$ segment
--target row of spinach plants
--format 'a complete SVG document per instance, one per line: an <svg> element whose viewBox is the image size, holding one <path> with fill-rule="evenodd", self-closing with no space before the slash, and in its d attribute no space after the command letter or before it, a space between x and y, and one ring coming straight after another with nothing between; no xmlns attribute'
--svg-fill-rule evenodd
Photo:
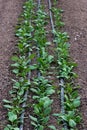
<svg viewBox="0 0 87 130"><path fill-rule="evenodd" d="M17 52L12 58L13 64L12 62L11 66L13 69L12 71L14 74L15 79L12 79L13 83L13 86L11 92L10 90L10 94L11 100L8 100L4 99L4 104L5 102L4 108L5 106L8 110L8 123L4 130L19 130L19 126L21 122L20 115L21 117L21 114L25 108L22 107L23 101L24 103L26 99L24 97L25 92L30 88L31 84L30 79L28 79L28 74L31 72L34 65L31 65L31 61L34 57L35 55L32 51L32 45L33 33L34 29L32 25L33 13L35 5L33 1L34 0L29 0L24 4L23 8L24 10L21 16L20 21L17 27L16 35L19 39L17 46Z"/></svg>
<svg viewBox="0 0 87 130"><path fill-rule="evenodd" d="M48 53L46 48L50 45L50 41L49 43L46 36L47 34L46 28L47 22L47 15L45 11L44 13L44 8L40 5L36 13L36 19L34 21L35 30L34 35L34 39L33 39L36 44L37 50L37 57L38 69L38 73L37 77L34 78L33 83L33 87L31 87L31 91L33 92L33 99L35 103L33 105L33 111L34 109L33 115L30 115L31 120L31 124L34 126L34 130L42 130L47 129L49 128L54 130L55 128L55 126L53 125L49 125L49 122L48 124L50 117L51 109L51 105L53 101L50 96L54 93L55 93L55 89L53 85L52 86L52 82L47 79L48 71L53 60L53 56Z"/></svg>
<svg viewBox="0 0 87 130"><path fill-rule="evenodd" d="M78 65L74 62L73 62L70 56L69 52L70 44L68 43L69 39L69 37L67 33L61 31L61 27L65 26L64 25L64 24L61 19L62 19L62 15L60 14L64 11L63 10L56 8L58 7L54 7L53 6L52 11L54 18L55 30L53 30L53 33L55 37L54 40L55 45L56 43L56 50L57 58L58 70L57 77L60 81L62 78L64 82L64 86L61 87L64 87L65 91L64 98L65 98L64 105L65 113L55 113L54 116L58 117L58 121L60 125L61 123L66 122L67 124L67 129L63 128L62 130L77 130L77 126L81 121L81 115L79 111L80 101L80 97L78 91L79 86L75 85L75 79L78 77L77 74L72 70ZM57 4L56 0L55 3Z"/></svg>

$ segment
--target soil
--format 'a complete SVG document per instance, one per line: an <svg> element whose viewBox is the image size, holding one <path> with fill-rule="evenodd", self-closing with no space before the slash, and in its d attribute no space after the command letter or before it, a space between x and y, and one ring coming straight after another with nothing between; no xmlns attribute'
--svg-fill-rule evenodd
<svg viewBox="0 0 87 130"><path fill-rule="evenodd" d="M3 130L6 123L6 113L7 115L5 108L3 106L3 101L1 100L6 99L8 99L9 95L8 91L11 89L11 74L10 67L11 61L10 59L13 53L14 51L15 53L15 46L17 42L17 40L15 36L15 27L17 23L18 19L18 17L20 14L22 10L22 5L24 1L25 0L0 0L0 130Z"/></svg>
<svg viewBox="0 0 87 130"><path fill-rule="evenodd" d="M78 127L79 130L87 130L87 57L87 21L87 0L66 0L68 1L63 0L59 0L58 7L61 7L64 11L63 16L63 20L65 23L65 27L62 29L67 32L69 32L68 33L70 37L70 42L71 46L70 51L71 56L74 60L74 61L78 63L78 66L75 71L77 72L79 76L76 82L81 86L79 90L79 93L81 97L81 105L80 110L82 114L82 121L80 125ZM15 36L15 27L17 23L18 19L18 17L20 14L22 10L22 5L25 0L0 0L0 130L3 130L6 123L6 116L7 112L5 108L3 106L3 99L8 99L9 97L9 91L11 88L11 80L12 76L10 68L11 61L10 59L13 54L16 50L15 44L16 45L17 44L17 40ZM56 93L54 96L54 100L55 102L53 108L52 108L54 113L54 111L59 111L58 108L60 109L59 105L56 98L58 98L57 97ZM24 130L32 130L32 126L30 129L26 127L29 126L29 119L28 121L28 126L26 123ZM51 123L55 123L55 119L51 118ZM57 129L60 130L60 128Z"/></svg>

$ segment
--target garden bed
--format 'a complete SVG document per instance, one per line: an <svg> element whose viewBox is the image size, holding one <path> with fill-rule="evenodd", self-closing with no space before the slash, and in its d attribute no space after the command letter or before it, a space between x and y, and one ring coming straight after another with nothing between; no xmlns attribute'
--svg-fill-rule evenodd
<svg viewBox="0 0 87 130"><path fill-rule="evenodd" d="M64 0L57 2L56 6L54 7L60 8L64 10L62 19L64 20L65 26L60 29L64 32L67 31L70 37L69 41L71 45L70 48L70 55L73 60L79 65L74 69L78 74L78 78L76 79L74 84L82 86L77 90L79 90L79 94L81 98L81 105L78 109L82 115L82 122L76 127L80 130L86 130L87 126L87 120L86 122L87 117L86 110L87 110L86 97L87 93L86 89L87 79L87 72L86 74L87 69L86 65L87 59L86 61L87 54L86 35L87 31L86 30L87 26L85 20L86 22L86 14L87 10L86 8L87 4L86 0L79 2L79 0L71 1L62 1ZM38 35L39 28L38 28L37 21L33 21L36 26L34 27L38 29L33 31L33 35L32 33L34 39L32 43L35 41L33 50L35 54L31 56L31 60L37 55L35 59L36 60L30 61L28 62L35 65L31 66L29 66L32 73L31 76L30 81L33 81L28 85L31 86L35 85L34 82L34 77L38 79L37 74L38 72L38 75L42 75L39 80L40 80L41 84L43 84L42 79L48 78L47 79L52 82L51 83L48 83L44 85L50 86L49 89L53 92L50 94L46 93L45 98L50 102L49 107L50 110L50 106L53 101L52 110L50 114L50 118L48 122L48 125L44 125L45 129L55 129L55 127L59 130L62 125L57 124L57 119L52 115L55 113L60 113L61 109L60 93L59 92L60 89L59 84L61 78L65 79L66 77L61 76L61 72L60 75L59 74L60 78L56 78L58 73L56 73L57 69L56 54L56 47L54 43L53 45L53 40L55 35L54 31L52 35L52 29L50 21L49 17L45 19L48 21L48 24L40 23L42 24L42 28L47 29L42 32L48 31L47 36L42 37L43 40L47 39L46 43L50 45L48 45L44 46L43 44L40 48L38 36L41 34ZM1 62L0 67L1 71L0 78L1 82L0 93L1 91L0 98L1 103L0 108L0 124L0 130L4 129L5 124L7 124L7 112L5 108L3 108L3 99L10 99L9 92L10 89L12 89L12 84L11 79L17 77L11 73L12 69L10 66L12 61L10 60L12 56L13 55L19 50L17 49L16 51L17 39L15 36L15 27L17 23L19 14L21 14L22 10L22 5L24 1L23 2L19 1L16 2L12 1L7 2L5 1L1 1L0 8L1 6L1 21L0 25L2 29L0 33L1 37L0 38L0 43L1 55L0 53ZM29 90L29 95L26 97L28 98L27 105L29 106L25 111L25 119L24 130L33 129L36 127L34 123L37 122L36 119L31 116L32 115L38 118L42 118L34 111L33 113L33 108L34 110L36 106L35 105L36 104L41 102L36 98L32 96L36 90L33 90L30 86ZM44 6L44 10L48 15L48 17L50 12L49 8L48 3L49 2L45 1L42 3ZM42 12L37 12L38 8L35 4L34 11L36 10L38 18L34 18L34 19L39 20L40 13L42 13L43 17L42 19L44 20L45 16ZM43 69L43 65L41 65L40 66L41 62L38 56L46 59L42 60L44 60L46 66ZM68 126L69 125L75 125L75 123L71 124L73 123L66 121ZM43 97L42 99L42 95L41 95L36 94L41 97L41 100L45 101ZM14 115L15 119L11 118L10 117L10 122L11 120L15 121L16 117ZM35 126L33 128L30 123L32 119L33 123L31 123ZM56 17L57 16L53 17L53 21L56 21ZM20 39L20 32L18 32L17 35ZM43 129L43 126L38 127L38 129ZM13 72L18 75L17 70ZM51 99L48 97L53 93ZM14 125L15 130L17 129L17 126ZM62 71L61 66L60 64L59 66L61 71ZM37 85L38 81L36 81L36 86L41 87ZM34 103L34 107L29 105L32 104ZM19 51L23 55L22 51L20 49ZM58 53L58 56L61 56L61 53ZM37 43L38 43L38 47L35 47ZM29 55L31 55L32 51L30 51ZM52 83L52 84L55 87L51 87L51 84ZM38 62L39 63L36 62L37 58L38 57ZM28 88L24 88L24 90L22 91L24 91ZM32 45L28 46L32 48ZM49 58L47 62L46 58ZM42 124L44 123L42 122L38 122ZM31 19L32 20L33 20L33 15ZM39 66L39 69L37 65L38 63ZM27 56L28 52L27 54L26 52L26 58ZM67 111L67 108L64 110ZM64 119L61 120L64 122ZM24 50L25 52L28 50ZM53 58L52 56L54 56L54 60ZM56 91L55 95L54 91ZM15 87L18 87L18 83L17 86ZM76 103L79 103L79 99L78 102ZM15 58L12 59L15 60ZM46 51L45 49L46 46ZM19 53L17 54L20 55ZM11 113L11 108L10 111Z"/></svg>

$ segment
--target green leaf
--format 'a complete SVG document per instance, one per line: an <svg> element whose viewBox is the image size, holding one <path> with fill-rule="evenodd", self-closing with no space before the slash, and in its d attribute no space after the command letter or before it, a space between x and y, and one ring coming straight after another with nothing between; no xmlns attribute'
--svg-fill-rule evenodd
<svg viewBox="0 0 87 130"><path fill-rule="evenodd" d="M29 57L30 61L31 60L35 57L35 54L31 54Z"/></svg>
<svg viewBox="0 0 87 130"><path fill-rule="evenodd" d="M61 118L65 121L67 121L67 116L65 115L61 115L63 116L58 116Z"/></svg>
<svg viewBox="0 0 87 130"><path fill-rule="evenodd" d="M45 117L43 117L43 123L46 124L48 122L49 118L49 116Z"/></svg>
<svg viewBox="0 0 87 130"><path fill-rule="evenodd" d="M46 42L46 45L51 45L51 42Z"/></svg>
<svg viewBox="0 0 87 130"><path fill-rule="evenodd" d="M55 94L55 90L51 88L47 88L46 93L49 95L53 94L54 92Z"/></svg>
<svg viewBox="0 0 87 130"><path fill-rule="evenodd" d="M78 117L77 115L75 119L77 123L80 123L82 118L81 117L79 114Z"/></svg>
<svg viewBox="0 0 87 130"><path fill-rule="evenodd" d="M19 93L17 94L20 96L22 96L24 93L24 89L21 89Z"/></svg>
<svg viewBox="0 0 87 130"><path fill-rule="evenodd" d="M36 127L37 127L37 124L35 122L31 121L31 124Z"/></svg>
<svg viewBox="0 0 87 130"><path fill-rule="evenodd" d="M78 91L74 91L72 94L72 98L74 98L74 99L78 97Z"/></svg>
<svg viewBox="0 0 87 130"><path fill-rule="evenodd" d="M13 67L19 67L19 63L15 63L10 65Z"/></svg>
<svg viewBox="0 0 87 130"><path fill-rule="evenodd" d="M53 100L50 100L48 97L44 102L44 108L45 108L52 104Z"/></svg>
<svg viewBox="0 0 87 130"><path fill-rule="evenodd" d="M15 69L11 71L14 73L17 74L19 73L19 70L17 69Z"/></svg>
<svg viewBox="0 0 87 130"><path fill-rule="evenodd" d="M39 130L44 130L44 126L40 125L38 129Z"/></svg>
<svg viewBox="0 0 87 130"><path fill-rule="evenodd" d="M80 99L75 99L73 102L74 107L79 107L80 105Z"/></svg>
<svg viewBox="0 0 87 130"><path fill-rule="evenodd" d="M76 122L74 120L70 119L69 122L69 126L73 128L76 127Z"/></svg>
<svg viewBox="0 0 87 130"><path fill-rule="evenodd" d="M52 125L51 125L47 127L51 128L49 129L56 130L56 127Z"/></svg>
<svg viewBox="0 0 87 130"><path fill-rule="evenodd" d="M35 99L39 99L39 96L33 96L34 101Z"/></svg>
<svg viewBox="0 0 87 130"><path fill-rule="evenodd" d="M52 62L54 57L51 55L49 55L48 58L48 62L51 63Z"/></svg>
<svg viewBox="0 0 87 130"><path fill-rule="evenodd" d="M18 46L19 49L23 49L24 47L25 46L21 43L19 43Z"/></svg>
<svg viewBox="0 0 87 130"><path fill-rule="evenodd" d="M13 129L12 125L9 125L9 124L3 129L6 130L12 130Z"/></svg>
<svg viewBox="0 0 87 130"><path fill-rule="evenodd" d="M37 122L37 118L30 115L29 114L30 119L36 122Z"/></svg>
<svg viewBox="0 0 87 130"><path fill-rule="evenodd" d="M6 103L11 103L11 101L4 99L3 102Z"/></svg>
<svg viewBox="0 0 87 130"><path fill-rule="evenodd" d="M12 61L18 61L19 59L19 57L18 56L14 56L10 59L12 59Z"/></svg>
<svg viewBox="0 0 87 130"><path fill-rule="evenodd" d="M16 127L15 129L14 127L14 130L18 130L20 129Z"/></svg>
<svg viewBox="0 0 87 130"><path fill-rule="evenodd" d="M5 108L10 109L14 107L10 105L4 105Z"/></svg>
<svg viewBox="0 0 87 130"><path fill-rule="evenodd" d="M17 83L16 81L15 86L20 87L20 83L18 81Z"/></svg>
<svg viewBox="0 0 87 130"><path fill-rule="evenodd" d="M14 86L12 87L18 89L19 89L20 85L20 83L19 82L15 82Z"/></svg>
<svg viewBox="0 0 87 130"><path fill-rule="evenodd" d="M49 115L51 111L51 107L46 107L48 108L44 109L44 113L45 115Z"/></svg>
<svg viewBox="0 0 87 130"><path fill-rule="evenodd" d="M33 70L37 68L37 66L35 65L31 65L29 66L30 70Z"/></svg>
<svg viewBox="0 0 87 130"><path fill-rule="evenodd" d="M7 127L5 128L3 129L5 130L11 130Z"/></svg>
<svg viewBox="0 0 87 130"><path fill-rule="evenodd" d="M37 115L39 112L39 110L37 105L35 105L34 107L34 111Z"/></svg>
<svg viewBox="0 0 87 130"><path fill-rule="evenodd" d="M57 117L61 114L56 113L54 113L53 116Z"/></svg>
<svg viewBox="0 0 87 130"><path fill-rule="evenodd" d="M69 118L70 117L74 117L75 113L75 111L73 109L72 111L68 111Z"/></svg>
<svg viewBox="0 0 87 130"><path fill-rule="evenodd" d="M8 112L9 121L13 122L17 119L17 115L12 112Z"/></svg>
<svg viewBox="0 0 87 130"><path fill-rule="evenodd" d="M35 93L38 93L38 90L34 88L31 88L30 90Z"/></svg>

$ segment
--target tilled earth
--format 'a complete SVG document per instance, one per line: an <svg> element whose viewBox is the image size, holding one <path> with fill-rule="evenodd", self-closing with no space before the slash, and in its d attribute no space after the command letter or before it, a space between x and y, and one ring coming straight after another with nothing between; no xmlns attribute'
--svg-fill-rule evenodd
<svg viewBox="0 0 87 130"><path fill-rule="evenodd" d="M25 0L0 0L0 130L3 130L6 123L6 111L3 106L3 102L2 100L6 98L6 100L9 96L9 93L8 92L11 88L11 80L10 63L10 58L15 50L16 49L15 46L17 42L17 39L15 37L15 27L17 23L18 17L20 14L22 10L22 5Z"/></svg>
<svg viewBox="0 0 87 130"><path fill-rule="evenodd" d="M61 7L64 11L63 16L63 20L65 23L64 31L68 32L68 33L70 37L70 42L71 46L70 51L71 57L78 63L78 67L76 68L76 72L77 72L79 76L77 81L76 82L81 86L79 90L79 93L81 97L81 105L80 110L82 114L82 118L83 118L81 125L79 126L78 127L79 130L87 130L87 0L66 0L68 1L63 0L59 0L59 4L58 7ZM22 9L22 5L25 0L0 0L0 130L3 130L6 123L6 115L7 111L4 109L2 100L5 98L9 98L9 93L8 93L11 88L11 77L12 75L10 71L10 65L11 61L10 58L12 55L16 50L16 49L15 45L17 44L17 40L15 36L15 27L17 23L19 14L21 13ZM58 103L55 98L55 108L57 108L58 104ZM29 130L26 126L25 127L25 130ZM31 128L30 130L31 130L33 129Z"/></svg>

